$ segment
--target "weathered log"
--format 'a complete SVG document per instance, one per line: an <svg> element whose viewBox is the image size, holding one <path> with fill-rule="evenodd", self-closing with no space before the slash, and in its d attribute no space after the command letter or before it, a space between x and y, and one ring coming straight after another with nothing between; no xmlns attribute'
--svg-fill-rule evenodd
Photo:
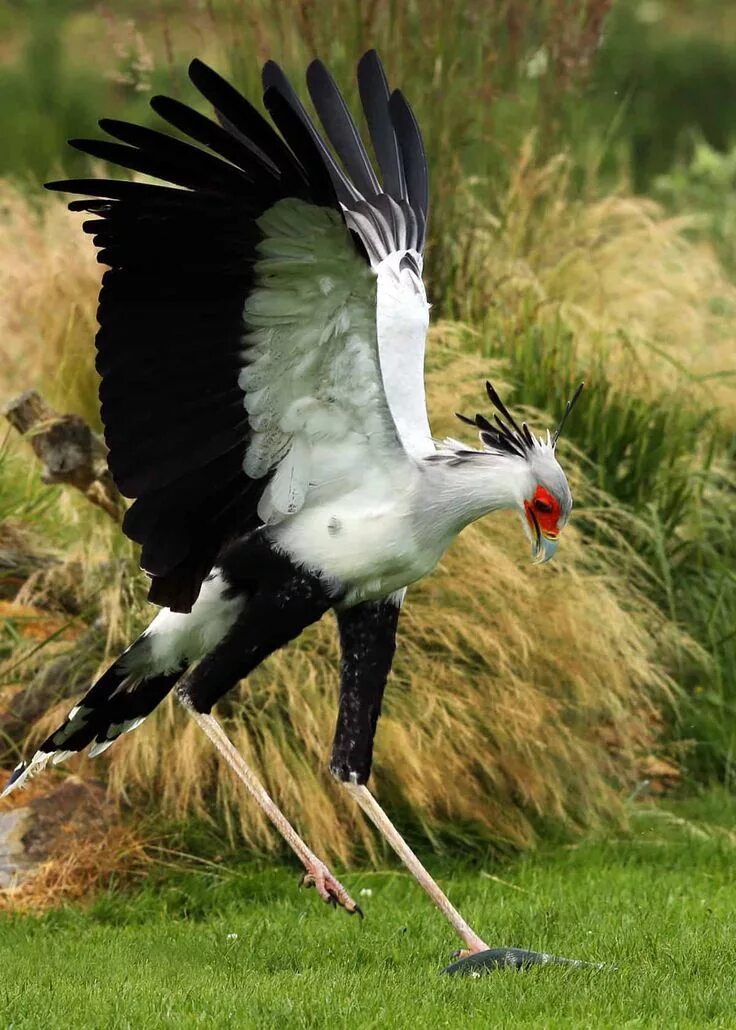
<svg viewBox="0 0 736 1030"><path fill-rule="evenodd" d="M29 390L12 400L3 408L3 413L12 426L28 440L36 455L43 464L42 480L47 483L65 483L81 491L89 501L102 509L112 518L119 522L124 508L124 502L112 479L107 466L107 451L103 440L97 436L81 417L73 414L61 415L49 407L37 391Z"/></svg>

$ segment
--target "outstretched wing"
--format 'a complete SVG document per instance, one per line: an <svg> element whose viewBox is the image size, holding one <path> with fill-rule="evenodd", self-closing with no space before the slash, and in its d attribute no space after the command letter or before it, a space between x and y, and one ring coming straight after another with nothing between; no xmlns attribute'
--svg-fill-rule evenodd
<svg viewBox="0 0 736 1030"><path fill-rule="evenodd" d="M308 75L315 105L345 171L328 150L278 67L269 63L264 70L264 102L279 133L233 87L198 60L190 66L190 79L215 110L216 122L170 97L154 97L152 108L189 139L185 140L120 121L102 120L101 127L116 140L76 140L72 144L90 155L167 182L166 187L137 181L69 180L48 186L93 197L70 204L95 216L83 224L100 250L97 260L108 265L99 299L97 349L101 407L111 471L123 495L136 499L126 514L123 530L142 546L141 565L152 576L151 598L176 610L189 610L223 542L234 534L297 512L311 490L356 474L356 455L417 456L432 448L424 403L423 354L428 311L421 279L421 257L426 221L426 169L421 142L409 109L398 93L389 96L379 59L369 53L358 66L361 94L383 180L382 190L339 92L322 65L313 64Z"/></svg>

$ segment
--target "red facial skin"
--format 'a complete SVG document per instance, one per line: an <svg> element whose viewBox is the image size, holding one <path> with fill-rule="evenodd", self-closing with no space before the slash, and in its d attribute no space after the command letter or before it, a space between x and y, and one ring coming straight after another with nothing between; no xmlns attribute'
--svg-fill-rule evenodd
<svg viewBox="0 0 736 1030"><path fill-rule="evenodd" d="M543 535L548 539L556 539L559 534L558 524L561 512L559 503L555 497L541 485L538 485L533 500L524 502L527 517L533 530L535 521Z"/></svg>

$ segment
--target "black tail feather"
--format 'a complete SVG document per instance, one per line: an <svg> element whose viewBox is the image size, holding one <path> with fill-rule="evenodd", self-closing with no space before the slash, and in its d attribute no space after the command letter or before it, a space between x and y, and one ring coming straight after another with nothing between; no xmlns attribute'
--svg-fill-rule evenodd
<svg viewBox="0 0 736 1030"><path fill-rule="evenodd" d="M130 672L128 663L133 649L146 645L144 636L107 670L72 710L62 724L41 744L30 761L20 763L13 771L3 794L23 785L28 778L51 762L55 764L92 744L91 755L99 754L113 743L120 735L133 729L153 711L169 692L183 673L183 669L146 678L144 673Z"/></svg>

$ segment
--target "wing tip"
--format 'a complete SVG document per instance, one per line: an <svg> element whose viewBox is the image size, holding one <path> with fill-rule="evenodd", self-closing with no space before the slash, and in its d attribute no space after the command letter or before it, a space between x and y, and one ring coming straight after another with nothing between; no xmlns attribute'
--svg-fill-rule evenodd
<svg viewBox="0 0 736 1030"><path fill-rule="evenodd" d="M12 771L0 795L0 799L7 797L10 793L23 786L22 778L28 767L27 763L22 761Z"/></svg>
<svg viewBox="0 0 736 1030"><path fill-rule="evenodd" d="M198 88L198 79L218 74L212 68L199 58L195 57L189 63L187 70L188 77L193 84Z"/></svg>
<svg viewBox="0 0 736 1030"><path fill-rule="evenodd" d="M384 67L378 52L375 48L370 48L363 53L357 64L357 69L359 73L363 69L371 68L380 70L385 75Z"/></svg>
<svg viewBox="0 0 736 1030"><path fill-rule="evenodd" d="M286 78L284 71L278 63L272 59L268 59L263 65L261 75L263 89L266 90L273 88L280 92L278 88Z"/></svg>

